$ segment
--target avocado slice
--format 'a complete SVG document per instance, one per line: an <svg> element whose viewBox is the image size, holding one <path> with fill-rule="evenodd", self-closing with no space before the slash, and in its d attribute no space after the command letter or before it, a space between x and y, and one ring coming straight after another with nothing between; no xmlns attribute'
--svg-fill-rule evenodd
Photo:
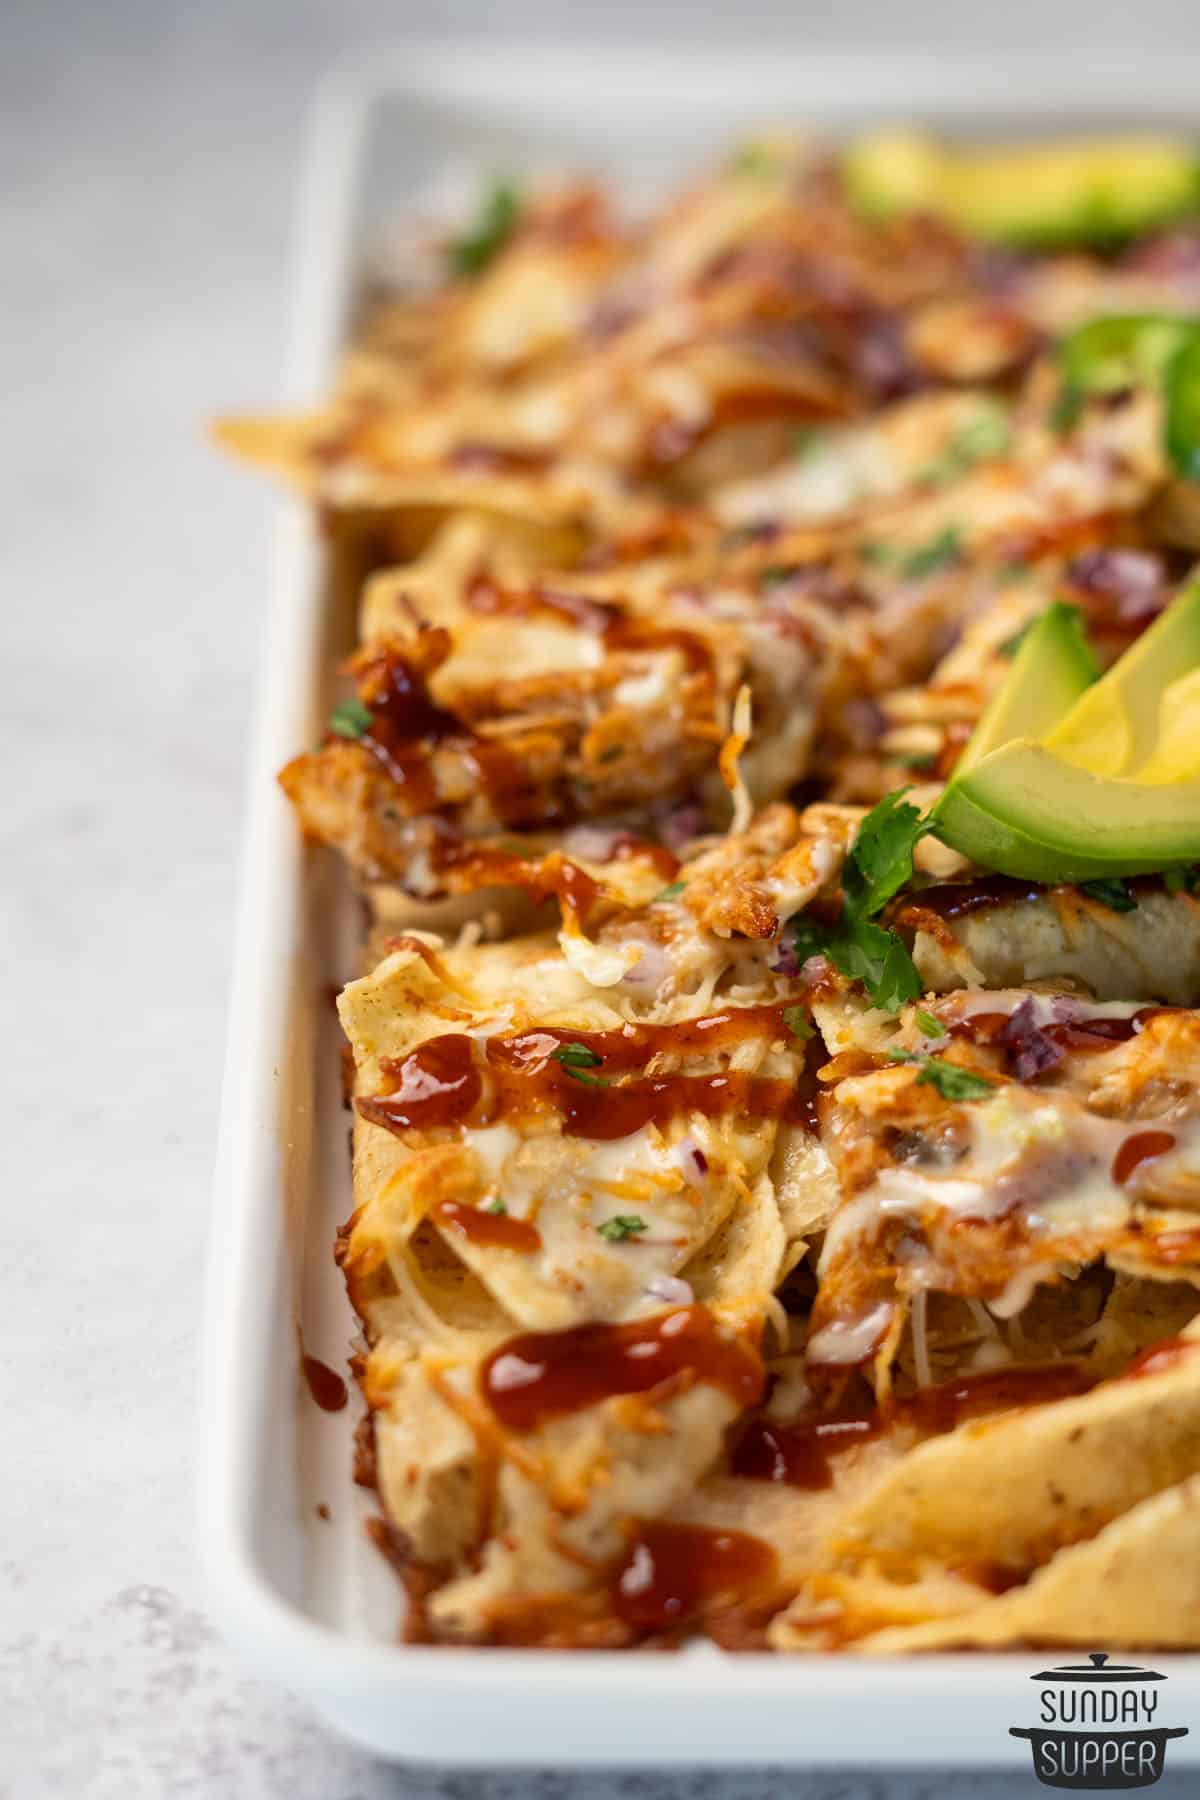
<svg viewBox="0 0 1200 1800"><path fill-rule="evenodd" d="M1099 682L1084 686L1082 657L1069 651L1070 637L1041 621L1027 639L1006 682L970 742L933 816L936 834L959 852L1003 873L1040 882L1074 882L1105 876L1142 874L1200 860L1200 583L1192 583ZM1022 701L1021 689L1045 690L1047 714L1066 697L1073 669L1079 695L1048 729L1036 730L1040 702ZM1005 735L1007 726L1020 722L1021 735Z"/></svg>
<svg viewBox="0 0 1200 1800"><path fill-rule="evenodd" d="M1014 738L1038 738L1058 724L1100 674L1077 607L1056 600L1030 625L1016 653L1006 679L985 710L954 768L955 782L991 752Z"/></svg>
<svg viewBox="0 0 1200 1800"><path fill-rule="evenodd" d="M1143 767L1159 751L1168 721L1167 696L1177 692L1179 680L1200 667L1200 582L1192 582L1099 681L1092 685L1052 730L1027 735L1041 737L1047 749L1060 758L1098 775L1143 780L1171 780L1171 775L1147 776ZM1189 725L1194 739L1200 726L1200 713L1192 711L1182 724L1176 716L1169 733L1173 739Z"/></svg>
<svg viewBox="0 0 1200 1800"><path fill-rule="evenodd" d="M1061 141L1025 146L949 147L924 133L889 129L859 138L843 156L842 170L850 200L866 217L884 219L915 209L939 213L968 233L1008 242L1046 247L1115 242L1200 208L1200 160L1195 146L1185 139L1159 134Z"/></svg>
<svg viewBox="0 0 1200 1800"><path fill-rule="evenodd" d="M944 795L936 811L935 834L973 860L1002 873L1042 883L1077 882L1103 877L1150 873L1200 861L1200 780L1150 785L1102 776L1062 760L1039 743L1019 738L995 751Z"/></svg>

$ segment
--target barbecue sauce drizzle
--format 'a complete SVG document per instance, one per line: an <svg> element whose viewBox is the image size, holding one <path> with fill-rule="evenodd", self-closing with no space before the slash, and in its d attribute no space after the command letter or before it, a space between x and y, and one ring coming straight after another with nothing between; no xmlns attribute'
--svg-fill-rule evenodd
<svg viewBox="0 0 1200 1800"><path fill-rule="evenodd" d="M907 1426L922 1436L938 1435L954 1429L966 1417L1078 1395L1093 1384L1077 1364L1067 1361L1046 1365L976 1372L923 1390L883 1407L846 1408L834 1411L808 1413L786 1426L762 1417L747 1421L733 1444L729 1461L733 1474L749 1479L776 1482L811 1491L832 1487L837 1456L878 1436L894 1426Z"/></svg>
<svg viewBox="0 0 1200 1800"><path fill-rule="evenodd" d="M765 1385L765 1369L759 1350L744 1336L723 1335L706 1307L695 1304L622 1324L591 1323L554 1332L526 1332L506 1340L486 1359L479 1376L482 1395L503 1427L517 1433L532 1431L547 1420L571 1414L615 1396L650 1393L668 1383L704 1381L723 1389L743 1409L759 1404Z"/></svg>
<svg viewBox="0 0 1200 1800"><path fill-rule="evenodd" d="M489 1124L504 1116L553 1111L561 1116L565 1135L600 1141L624 1138L651 1123L661 1125L682 1112L785 1119L810 1130L814 1127L815 1070L811 1057L796 1081L723 1071L697 1076L678 1073L615 1082L612 1076L643 1070L658 1052L705 1054L764 1032L786 1036L783 1003L732 1009L673 1025L629 1025L602 1032L547 1027L477 1041L462 1033L448 1033L425 1041L402 1058L382 1060L383 1074L394 1085L382 1095L360 1098L356 1104L362 1117L398 1133L467 1124ZM567 1045L581 1046L597 1060L568 1069L555 1056Z"/></svg>

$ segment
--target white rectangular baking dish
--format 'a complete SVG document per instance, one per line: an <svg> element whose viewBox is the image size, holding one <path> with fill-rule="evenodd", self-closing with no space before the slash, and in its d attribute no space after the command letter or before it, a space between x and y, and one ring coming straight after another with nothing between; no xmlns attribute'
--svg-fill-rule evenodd
<svg viewBox="0 0 1200 1800"><path fill-rule="evenodd" d="M301 1323L309 1351L342 1370L355 1326L329 1251L351 1202L331 988L352 970L357 914L328 855L305 851L273 776L325 717L332 664L349 642L349 611L332 592L316 527L295 505L281 520L265 651L262 713L250 779L248 827L211 1250L203 1378L200 1532L213 1603L227 1630L264 1672L305 1695L331 1725L379 1755L463 1763L901 1765L1029 1764L1007 1727L1032 1721L1028 1676L1046 1656L956 1656L898 1661L724 1656L704 1645L677 1656L398 1647L399 1590L362 1530L368 1499L350 1480L354 1407L328 1415L311 1403L300 1377L297 1335ZM556 163L598 168L637 194L755 122L797 120L836 132L876 117L920 117L947 128L1007 130L1195 121L1194 85L1187 61L995 55L808 56L801 49L715 52L474 47L425 47L337 75L318 108L301 221L289 403L304 406L323 390L345 335L368 249L380 230L450 169L517 172ZM1170 1722L1198 1726L1172 1749L1172 1767L1200 1762L1200 1657L1154 1657L1170 1675Z"/></svg>

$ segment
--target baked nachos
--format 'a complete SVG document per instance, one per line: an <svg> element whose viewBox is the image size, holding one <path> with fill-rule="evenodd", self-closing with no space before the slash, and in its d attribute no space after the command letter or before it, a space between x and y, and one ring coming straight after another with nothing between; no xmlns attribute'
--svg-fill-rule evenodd
<svg viewBox="0 0 1200 1800"><path fill-rule="evenodd" d="M875 1653L1032 1643L1200 1648L1200 1240L1200 267L1200 167L1191 146L1161 136L967 151L898 132L840 147L768 132L633 222L593 183L494 184L477 210L368 304L328 402L305 417L226 419L220 440L310 495L335 546L361 569L357 644L323 738L279 774L305 835L339 853L370 918L360 975L341 992L356 1203L335 1250L363 1334L352 1362L364 1402L356 1475L379 1496L374 1537L405 1580L408 1636L436 1642L611 1648L705 1636L727 1648Z"/></svg>

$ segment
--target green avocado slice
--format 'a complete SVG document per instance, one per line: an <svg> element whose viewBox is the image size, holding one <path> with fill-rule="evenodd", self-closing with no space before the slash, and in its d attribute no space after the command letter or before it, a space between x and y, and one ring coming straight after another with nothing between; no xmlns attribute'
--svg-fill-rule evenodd
<svg viewBox="0 0 1200 1800"><path fill-rule="evenodd" d="M1200 666L1200 582L1191 583L1098 682L1091 686L1053 729L1027 733L1042 738L1047 749L1060 758L1098 775L1135 780L1159 748L1170 709L1163 703L1179 681ZM1192 736L1200 729L1200 713L1190 713Z"/></svg>
<svg viewBox="0 0 1200 1800"><path fill-rule="evenodd" d="M1089 650L1072 608L1052 608L1029 634L1002 689L980 723L933 815L936 835L971 859L1003 873L1040 882L1067 882L1152 872L1200 860L1200 582L1193 582L1100 680L1088 683Z"/></svg>
<svg viewBox="0 0 1200 1800"><path fill-rule="evenodd" d="M936 813L936 835L978 863L1006 874L1042 883L1077 882L1106 876L1143 874L1200 861L1200 781L1148 784L1102 776L1062 760L1043 745L1020 738L994 751L943 796Z"/></svg>
<svg viewBox="0 0 1200 1800"><path fill-rule="evenodd" d="M1032 623L1019 646L1006 679L985 710L956 765L952 781L958 780L985 757L1012 738L1039 738L1059 723L1100 674L1077 607L1056 600Z"/></svg>
<svg viewBox="0 0 1200 1800"><path fill-rule="evenodd" d="M941 214L964 230L986 238L1042 246L1116 242L1200 207L1200 164L1194 144L1162 133L1061 141L1038 145L949 147L918 131L888 130L861 137L846 151L841 168L851 202L867 217L885 219L914 209Z"/></svg>

